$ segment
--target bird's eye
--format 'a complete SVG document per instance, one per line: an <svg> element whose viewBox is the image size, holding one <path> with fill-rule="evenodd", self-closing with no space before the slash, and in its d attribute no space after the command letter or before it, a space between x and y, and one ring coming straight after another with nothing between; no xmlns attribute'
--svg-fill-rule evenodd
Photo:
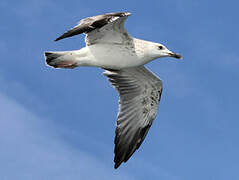
<svg viewBox="0 0 239 180"><path fill-rule="evenodd" d="M158 47L161 51L163 48L163 46L158 46Z"/></svg>

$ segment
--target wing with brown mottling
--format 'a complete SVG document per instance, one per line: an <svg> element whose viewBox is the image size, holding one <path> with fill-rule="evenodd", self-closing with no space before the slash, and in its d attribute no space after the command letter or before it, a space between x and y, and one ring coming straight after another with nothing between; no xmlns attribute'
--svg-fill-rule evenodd
<svg viewBox="0 0 239 180"><path fill-rule="evenodd" d="M117 13L110 13L86 18L81 20L78 25L73 28L62 35L55 40L56 41L76 35L83 33L87 34L86 37L86 41L87 45L91 45L99 42L103 43L104 42L110 43L108 42L117 43L121 43L126 40L130 39L130 37L126 31L124 27L124 22L126 19L130 14L131 13L123 12L119 12Z"/></svg>
<svg viewBox="0 0 239 180"><path fill-rule="evenodd" d="M162 81L156 76L151 72L143 66L132 68L121 70L107 70L103 73L109 78L109 80L119 93L120 97L119 104L119 111L117 119L117 124L115 138L115 151L114 149L115 156L114 160L115 164L115 168L118 168L122 162L126 162L132 155L140 146L144 139L156 116L158 109L158 104L161 96L162 90Z"/></svg>

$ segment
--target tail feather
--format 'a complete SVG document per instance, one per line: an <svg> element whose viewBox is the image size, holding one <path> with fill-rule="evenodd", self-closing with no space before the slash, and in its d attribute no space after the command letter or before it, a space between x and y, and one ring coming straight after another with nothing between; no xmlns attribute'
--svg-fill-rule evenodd
<svg viewBox="0 0 239 180"><path fill-rule="evenodd" d="M77 63L75 61L71 60L68 58L67 57L67 53L65 52L44 52L44 53L46 64L52 67L57 68L73 68L77 67Z"/></svg>

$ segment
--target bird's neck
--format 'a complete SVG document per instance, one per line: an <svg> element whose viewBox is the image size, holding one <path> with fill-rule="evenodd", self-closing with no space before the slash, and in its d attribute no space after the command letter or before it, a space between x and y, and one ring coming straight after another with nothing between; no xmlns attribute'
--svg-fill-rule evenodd
<svg viewBox="0 0 239 180"><path fill-rule="evenodd" d="M139 57L144 60L146 64L147 63L159 57L155 55L154 56L151 52L151 49L153 42L148 41L140 39L135 38L133 39L135 51L138 57Z"/></svg>

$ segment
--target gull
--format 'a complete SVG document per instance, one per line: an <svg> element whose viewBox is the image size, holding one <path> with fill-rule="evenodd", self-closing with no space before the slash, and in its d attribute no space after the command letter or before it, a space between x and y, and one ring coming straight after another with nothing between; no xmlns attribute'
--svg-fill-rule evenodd
<svg viewBox="0 0 239 180"><path fill-rule="evenodd" d="M117 169L122 163L127 161L140 146L144 140L155 118L158 111L158 105L161 97L163 85L161 79L147 69L144 65L155 59L163 57L173 57L181 60L180 55L173 52L168 49L162 44L143 40L131 37L124 28L124 23L130 14L129 12L115 12L86 18L81 20L78 25L66 32L55 40L56 41L83 33L86 34L85 40L86 46L78 50L54 52L44 52L46 64L55 68L73 68L81 66L92 66L101 68L105 70L104 74L119 93L119 109L116 126L114 144L115 142L114 155L114 168Z"/></svg>

